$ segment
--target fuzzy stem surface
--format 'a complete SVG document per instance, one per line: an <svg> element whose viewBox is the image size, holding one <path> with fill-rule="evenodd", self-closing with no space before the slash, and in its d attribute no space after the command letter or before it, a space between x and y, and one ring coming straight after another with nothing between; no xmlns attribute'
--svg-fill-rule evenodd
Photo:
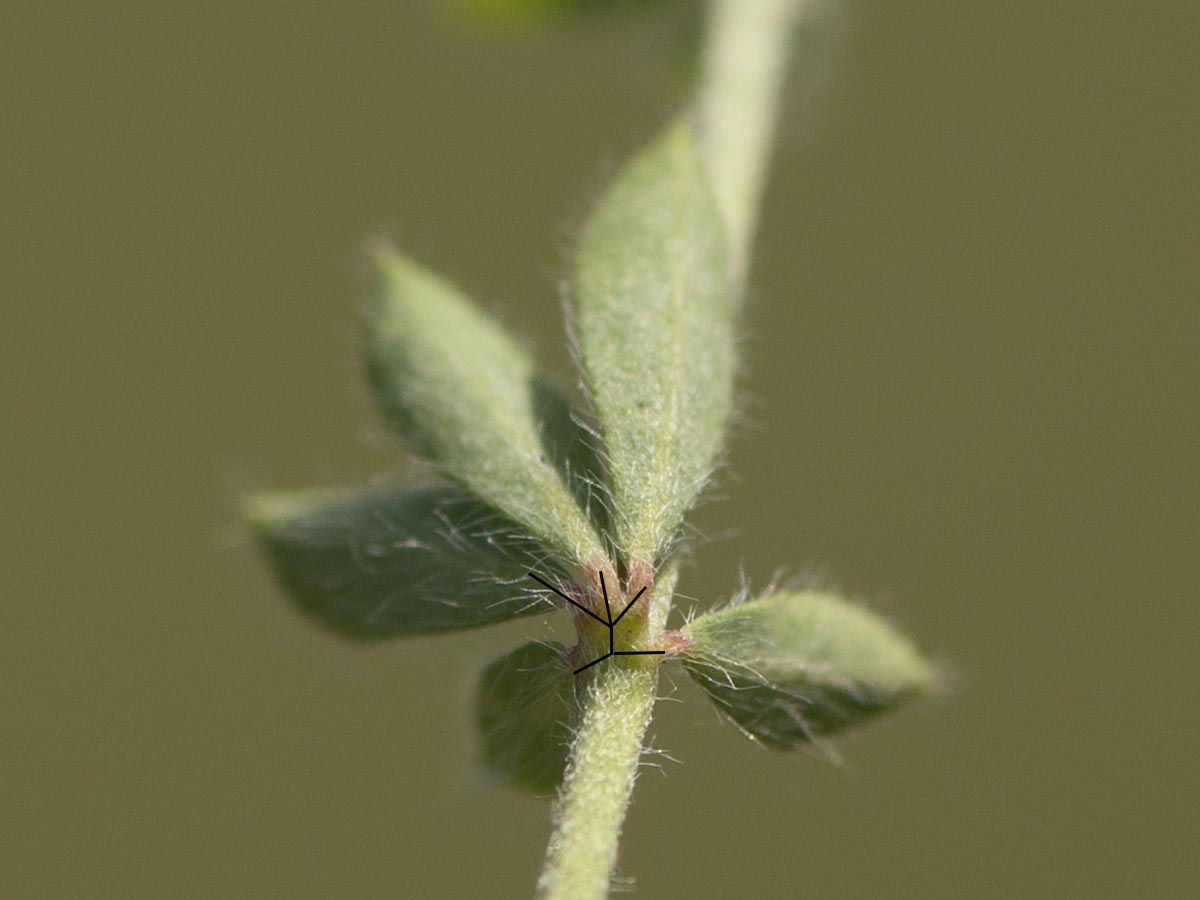
<svg viewBox="0 0 1200 900"><path fill-rule="evenodd" d="M657 657L641 657L631 664L613 658L600 664L588 687L581 726L572 747L562 795L556 811L556 827L548 848L546 864L539 882L539 895L547 900L602 900L607 897L611 875L616 865L619 836L632 793L642 747L643 736L650 720L657 687Z"/></svg>
<svg viewBox="0 0 1200 900"><path fill-rule="evenodd" d="M570 757L554 815L554 831L548 845L545 864L538 883L538 896L544 900L602 900L607 897L612 874L616 865L619 840L638 769L645 734L656 695L661 656L629 656L611 658L597 665L581 683L583 716L571 748ZM665 566L649 597L642 640L651 645L664 627L678 576L677 561Z"/></svg>

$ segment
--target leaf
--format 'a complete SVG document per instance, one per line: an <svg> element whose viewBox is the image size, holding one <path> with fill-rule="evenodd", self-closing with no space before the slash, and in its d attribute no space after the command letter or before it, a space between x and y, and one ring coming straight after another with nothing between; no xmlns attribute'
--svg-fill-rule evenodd
<svg viewBox="0 0 1200 900"><path fill-rule="evenodd" d="M655 563L676 538L683 519L711 473L722 444L731 406L735 368L733 311L727 244L722 222L692 128L679 125L631 162L605 195L584 230L576 268L572 314L580 364L604 442L618 545L630 559Z"/></svg>
<svg viewBox="0 0 1200 900"><path fill-rule="evenodd" d="M700 616L682 630L693 642L683 664L719 707L751 737L775 748L791 748L890 709L909 698L932 689L936 673L907 639L874 613L833 596L816 592L782 592Z"/></svg>
<svg viewBox="0 0 1200 900"><path fill-rule="evenodd" d="M356 638L385 638L477 627L553 608L526 588L530 568L548 569L543 550L493 510L454 487L431 487L408 491L346 492L315 491L263 495L252 499L248 511L280 580L300 607L328 627Z"/></svg>
<svg viewBox="0 0 1200 900"><path fill-rule="evenodd" d="M512 783L542 793L553 792L561 780L577 713L572 674L566 663L566 647L557 643L529 642L493 662L481 676L476 697L476 719L484 762L494 771Z"/></svg>
<svg viewBox="0 0 1200 900"><path fill-rule="evenodd" d="M500 327L450 284L416 264L389 251L378 253L379 284L368 321L366 350L369 374L375 396L389 422L439 465L448 476L528 530L535 537L581 567L606 555L601 541L556 466L536 414L543 385L536 376L532 361Z"/></svg>

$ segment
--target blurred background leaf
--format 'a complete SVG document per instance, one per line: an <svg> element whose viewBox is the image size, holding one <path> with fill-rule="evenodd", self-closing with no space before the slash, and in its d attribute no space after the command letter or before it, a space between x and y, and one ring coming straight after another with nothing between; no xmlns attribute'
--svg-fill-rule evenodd
<svg viewBox="0 0 1200 900"><path fill-rule="evenodd" d="M515 785L543 795L552 795L561 780L577 713L572 672L566 661L567 648L560 643L529 642L496 660L482 673L477 688L475 712L483 762L496 774Z"/></svg>

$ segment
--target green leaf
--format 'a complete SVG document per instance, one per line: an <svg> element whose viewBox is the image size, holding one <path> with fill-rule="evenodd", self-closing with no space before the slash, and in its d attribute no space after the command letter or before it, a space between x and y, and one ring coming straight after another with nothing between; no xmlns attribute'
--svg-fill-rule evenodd
<svg viewBox="0 0 1200 900"><path fill-rule="evenodd" d="M566 663L567 648L557 643L530 642L494 661L481 676L476 697L476 720L480 735L483 760L489 768L510 782L540 793L552 792L561 780L577 713L572 674Z"/></svg>
<svg viewBox="0 0 1200 900"><path fill-rule="evenodd" d="M782 592L700 616L682 630L694 642L684 658L684 665L719 707L751 737L775 748L791 748L897 706L902 701L932 689L936 673L913 645L876 614L833 596L816 592Z"/></svg>
<svg viewBox="0 0 1200 900"><path fill-rule="evenodd" d="M726 236L693 130L681 124L630 163L604 197L585 228L577 261L572 312L579 359L604 442L618 545L629 559L656 563L677 537L683 518L707 480L721 449L731 407L735 369L733 310Z"/></svg>
<svg viewBox="0 0 1200 900"><path fill-rule="evenodd" d="M316 491L256 496L247 511L281 581L301 608L332 629L357 638L387 638L475 627L552 609L552 604L527 589L529 569L548 570L543 551L495 511L453 487L433 487L408 491L344 492Z"/></svg>
<svg viewBox="0 0 1200 900"><path fill-rule="evenodd" d="M532 535L580 567L605 556L603 545L558 469L536 412L544 388L530 359L499 325L450 284L409 260L387 251L378 254L379 285L369 316L366 349L369 373L375 396L389 422L454 480L528 530Z"/></svg>

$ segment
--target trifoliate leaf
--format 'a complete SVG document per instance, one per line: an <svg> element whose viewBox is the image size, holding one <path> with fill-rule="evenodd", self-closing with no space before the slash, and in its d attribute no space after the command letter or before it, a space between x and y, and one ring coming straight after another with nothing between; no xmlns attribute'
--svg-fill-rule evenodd
<svg viewBox="0 0 1200 900"><path fill-rule="evenodd" d="M782 592L700 616L682 630L693 642L683 664L716 703L745 733L771 747L790 748L890 709L906 699L930 690L934 683L935 671L906 638L873 612L828 594L815 592Z"/></svg>
<svg viewBox="0 0 1200 900"><path fill-rule="evenodd" d="M501 328L449 283L416 264L389 251L378 254L379 284L369 317L366 346L369 374L376 398L389 422L442 468L448 476L525 528L549 547L581 566L605 555L601 541L556 466L536 414L542 387L531 360Z"/></svg>
<svg viewBox="0 0 1200 900"><path fill-rule="evenodd" d="M605 447L618 545L628 558L655 563L676 537L684 516L707 480L721 447L730 411L735 370L733 314L726 239L723 224L692 129L680 124L628 165L601 201L584 230L576 268L572 313L579 358Z"/></svg>
<svg viewBox="0 0 1200 900"><path fill-rule="evenodd" d="M566 661L567 648L557 643L530 642L495 661L481 674L476 700L476 720L480 735L483 760L488 767L513 784L541 793L551 793L560 782L564 770L577 709L574 693L573 677Z"/></svg>
<svg viewBox="0 0 1200 900"><path fill-rule="evenodd" d="M284 586L301 607L329 628L357 638L385 638L475 627L552 609L550 603L527 590L529 568L548 571L544 551L495 511L454 487L433 487L415 490L343 493L315 491L256 496L247 510Z"/></svg>

